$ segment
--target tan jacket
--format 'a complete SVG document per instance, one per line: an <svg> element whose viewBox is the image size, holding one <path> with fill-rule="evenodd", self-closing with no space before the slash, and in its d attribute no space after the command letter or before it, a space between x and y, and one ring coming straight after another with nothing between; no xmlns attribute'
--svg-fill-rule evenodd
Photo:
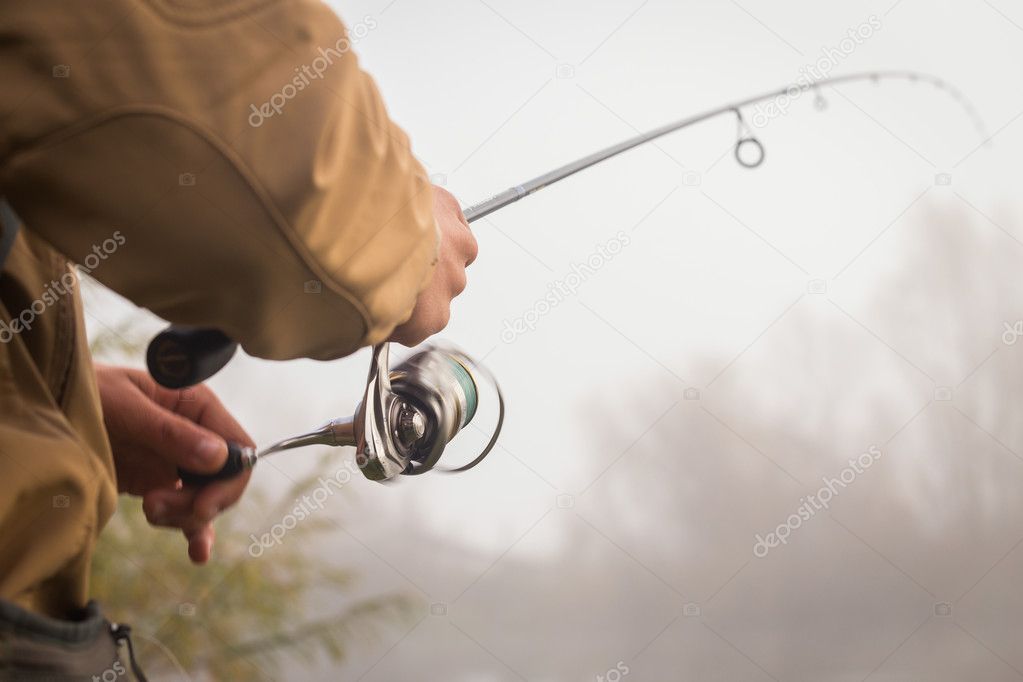
<svg viewBox="0 0 1023 682"><path fill-rule="evenodd" d="M408 316L436 261L437 237L429 183L403 132L390 121L372 80L359 69L351 45L377 28L373 16L352 25L350 37L332 11L319 2L296 0L31 0L0 0L0 189L26 224L0 282L0 322L9 325L38 301L31 329L16 331L0 348L0 597L55 615L86 602L90 548L114 506L113 468L76 301L53 288L66 270L65 258L89 267L91 276L172 322L219 328L259 357L334 359L386 338Z"/></svg>

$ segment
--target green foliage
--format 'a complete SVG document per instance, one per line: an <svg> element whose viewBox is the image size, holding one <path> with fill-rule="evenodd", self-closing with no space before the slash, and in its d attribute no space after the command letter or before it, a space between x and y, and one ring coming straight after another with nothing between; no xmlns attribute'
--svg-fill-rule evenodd
<svg viewBox="0 0 1023 682"><path fill-rule="evenodd" d="M122 619L132 625L140 660L150 675L186 671L197 680L204 675L216 680L274 677L286 660L312 662L320 655L341 662L353 641L372 636L386 626L409 621L421 605L407 596L391 595L361 601L332 616L308 619L305 607L320 590L340 591L351 588L352 573L333 567L316 554L324 533L332 528L326 508L298 523L282 542L255 559L248 554L249 533L256 529L243 527L245 517L239 510L225 514L217 524L218 541L214 557L206 567L190 565L181 534L151 528L145 519L138 499L122 497L117 513L103 533L94 558L92 592L113 620ZM316 486L315 474L295 484L268 518L282 518L296 498ZM252 489L246 507L266 509L265 496Z"/></svg>

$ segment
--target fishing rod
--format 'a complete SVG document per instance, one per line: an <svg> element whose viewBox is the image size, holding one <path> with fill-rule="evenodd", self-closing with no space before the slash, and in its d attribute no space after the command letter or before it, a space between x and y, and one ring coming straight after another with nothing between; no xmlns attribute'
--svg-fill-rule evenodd
<svg viewBox="0 0 1023 682"><path fill-rule="evenodd" d="M370 480L387 481L400 474L417 475L432 470L439 461L447 444L474 418L480 399L481 378L493 387L498 406L496 423L485 449L467 464L447 471L464 471L476 465L494 448L504 422L504 399L497 381L488 370L465 353L443 346L431 346L391 369L387 342L375 346L363 399L352 417L334 420L316 430L281 441L259 452L229 442L229 458L221 471L208 475L179 471L185 485L199 485L231 477L253 467L261 457L284 450L316 444L356 447L356 462ZM880 71L857 73L797 83L710 109L640 134L586 156L503 191L462 211L469 224L592 166L671 133L726 114L736 115L738 132L733 154L737 162L748 169L760 166L766 157L764 148L742 116L742 108L782 97L792 98L820 87L862 81L902 80L927 83L950 94L964 108L982 133L984 127L971 104L959 91L938 77L912 71ZM154 338L147 349L147 364L154 379L166 388L182 388L202 382L224 367L235 354L238 344L218 330L171 325ZM743 149L752 150L753 158L744 155Z"/></svg>
<svg viewBox="0 0 1023 682"><path fill-rule="evenodd" d="M590 167L639 146L680 130L722 115L733 113L737 116L740 132L735 149L735 156L738 163L748 168L755 168L764 161L764 148L746 124L741 113L742 108L786 96L791 98L811 90L817 91L822 86L833 86L845 83L869 80L875 82L895 79L927 83L948 93L961 104L982 132L983 125L969 101L955 88L940 78L916 71L877 71L857 73L792 84L782 88L732 102L664 125L593 153L497 194L490 198L466 208L463 212L468 222L475 221ZM753 161L744 161L741 151L744 145L751 145L758 157ZM747 134L741 135L744 128Z"/></svg>

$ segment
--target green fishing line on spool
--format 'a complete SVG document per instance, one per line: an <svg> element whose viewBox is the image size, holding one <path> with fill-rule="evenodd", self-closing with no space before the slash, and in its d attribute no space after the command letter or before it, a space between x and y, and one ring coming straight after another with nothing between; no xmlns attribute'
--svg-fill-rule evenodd
<svg viewBox="0 0 1023 682"><path fill-rule="evenodd" d="M476 384L470 373L463 364L450 356L446 356L449 362L455 377L461 387L466 398L467 408L460 427L463 427L471 421L476 411L478 403L478 394Z"/></svg>

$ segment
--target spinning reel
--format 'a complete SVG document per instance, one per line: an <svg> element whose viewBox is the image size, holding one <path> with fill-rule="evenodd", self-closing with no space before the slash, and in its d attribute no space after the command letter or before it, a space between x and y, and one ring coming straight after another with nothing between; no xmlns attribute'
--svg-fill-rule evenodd
<svg viewBox="0 0 1023 682"><path fill-rule="evenodd" d="M365 393L353 416L334 420L313 431L282 440L257 453L254 449L229 442L229 458L220 471L210 474L178 471L185 485L199 486L233 477L255 466L259 459L269 454L310 445L351 446L356 448L356 463L368 479L384 482L401 475L419 475L436 467L451 440L473 420L480 402L480 379L486 378L497 398L498 412L495 427L488 443L474 459L458 467L436 469L448 472L466 471L481 462L494 447L503 425L504 403L500 388L492 374L460 350L434 345L413 355L394 368L389 369L389 345L384 343L374 347Z"/></svg>

